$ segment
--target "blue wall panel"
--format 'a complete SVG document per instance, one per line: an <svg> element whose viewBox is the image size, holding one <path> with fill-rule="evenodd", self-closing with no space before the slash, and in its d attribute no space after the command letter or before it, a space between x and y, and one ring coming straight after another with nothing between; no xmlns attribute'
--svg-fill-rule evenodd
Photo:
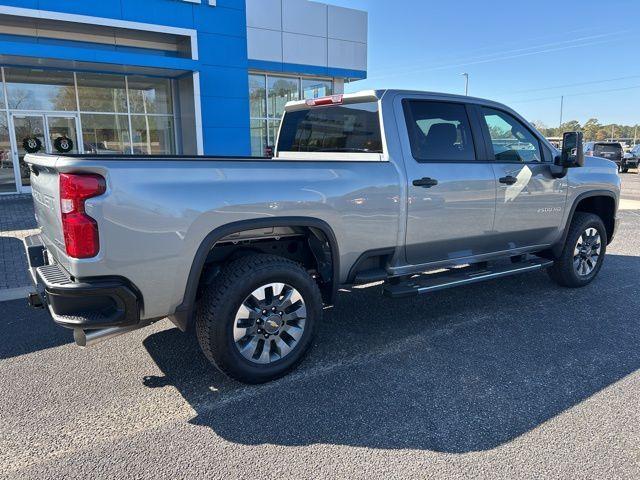
<svg viewBox="0 0 640 480"><path fill-rule="evenodd" d="M247 54L246 37L240 37L202 33L198 33L200 61L205 65L228 66L244 68L248 68Z"/></svg>
<svg viewBox="0 0 640 480"><path fill-rule="evenodd" d="M120 0L122 12L122 18L126 20L148 23L175 26L173 27L193 28L194 13L193 9L200 6L187 2L172 0ZM207 6L209 8L216 8Z"/></svg>
<svg viewBox="0 0 640 480"><path fill-rule="evenodd" d="M246 156L250 154L250 145L245 145L249 143L249 130L246 128L204 128L203 131L204 142L209 151L205 153L221 155Z"/></svg>
<svg viewBox="0 0 640 480"><path fill-rule="evenodd" d="M120 19L122 16L121 1L79 0L75 1L43 0L38 0L38 8L42 10L84 15Z"/></svg>
<svg viewBox="0 0 640 480"><path fill-rule="evenodd" d="M23 8L29 8L34 9L39 8L38 6L39 0L1 0L0 5L13 6Z"/></svg>
<svg viewBox="0 0 640 480"><path fill-rule="evenodd" d="M200 75L201 85L206 86L206 94L210 96L215 96L237 98L247 98L248 87L247 78L247 69L242 67L230 67L218 66L200 65Z"/></svg>
<svg viewBox="0 0 640 480"><path fill-rule="evenodd" d="M246 37L246 20L245 11L236 9L205 6L207 8L199 8L196 6L194 13L194 27L201 33L210 33Z"/></svg>
<svg viewBox="0 0 640 480"><path fill-rule="evenodd" d="M244 98L235 98L213 97L202 95L201 100L203 119L203 124L204 128L219 127L249 128L249 123L248 101Z"/></svg>
<svg viewBox="0 0 640 480"><path fill-rule="evenodd" d="M209 6L206 1L202 4L193 6L194 16L194 26L198 31L200 80L201 86L201 104L204 146L204 154L249 155L251 151L250 142L248 84L248 66L246 36L246 14L244 0L219 0L216 7Z"/></svg>

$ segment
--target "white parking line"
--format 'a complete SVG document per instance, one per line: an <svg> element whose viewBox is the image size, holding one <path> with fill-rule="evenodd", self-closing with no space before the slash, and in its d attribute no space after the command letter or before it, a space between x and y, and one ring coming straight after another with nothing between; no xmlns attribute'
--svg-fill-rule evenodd
<svg viewBox="0 0 640 480"><path fill-rule="evenodd" d="M0 290L0 302L10 301L15 300L22 299L26 299L27 295L34 289L31 287L21 287L17 288L9 289L4 289Z"/></svg>
<svg viewBox="0 0 640 480"><path fill-rule="evenodd" d="M640 210L640 201L635 200L621 199L620 202L619 209L622 210Z"/></svg>

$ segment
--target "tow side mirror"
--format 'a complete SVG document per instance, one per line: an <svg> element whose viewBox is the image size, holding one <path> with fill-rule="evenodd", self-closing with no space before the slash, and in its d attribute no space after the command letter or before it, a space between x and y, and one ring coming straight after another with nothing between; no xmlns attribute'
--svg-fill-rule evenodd
<svg viewBox="0 0 640 480"><path fill-rule="evenodd" d="M563 141L561 155L556 160L556 164L564 168L582 167L584 164L583 137L582 132L565 132L563 135Z"/></svg>

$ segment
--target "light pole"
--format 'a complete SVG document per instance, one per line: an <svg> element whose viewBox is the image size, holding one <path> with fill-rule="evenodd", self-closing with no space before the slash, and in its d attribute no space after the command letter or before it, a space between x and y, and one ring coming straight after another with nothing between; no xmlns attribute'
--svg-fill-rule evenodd
<svg viewBox="0 0 640 480"><path fill-rule="evenodd" d="M462 73L461 75L465 77L465 96L468 96L469 88L469 74L467 73Z"/></svg>
<svg viewBox="0 0 640 480"><path fill-rule="evenodd" d="M560 125L558 126L562 127L563 119L564 98L564 96L561 96L560 113Z"/></svg>

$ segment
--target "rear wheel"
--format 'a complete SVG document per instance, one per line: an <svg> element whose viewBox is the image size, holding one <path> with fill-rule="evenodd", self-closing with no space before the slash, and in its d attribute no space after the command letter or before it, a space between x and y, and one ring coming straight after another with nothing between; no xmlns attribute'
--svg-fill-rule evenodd
<svg viewBox="0 0 640 480"><path fill-rule="evenodd" d="M302 266L285 258L269 255L251 255L232 262L224 268L214 284L208 287L199 305L196 322L198 341L207 358L224 373L237 380L250 384L262 383L281 377L297 365L310 346L316 324L321 320L323 306L320 291L315 281Z"/></svg>
<svg viewBox="0 0 640 480"><path fill-rule="evenodd" d="M577 212L574 217L561 255L548 270L550 277L560 285L572 288L582 287L591 283L600 271L606 253L607 235L605 227L600 217L591 213Z"/></svg>

